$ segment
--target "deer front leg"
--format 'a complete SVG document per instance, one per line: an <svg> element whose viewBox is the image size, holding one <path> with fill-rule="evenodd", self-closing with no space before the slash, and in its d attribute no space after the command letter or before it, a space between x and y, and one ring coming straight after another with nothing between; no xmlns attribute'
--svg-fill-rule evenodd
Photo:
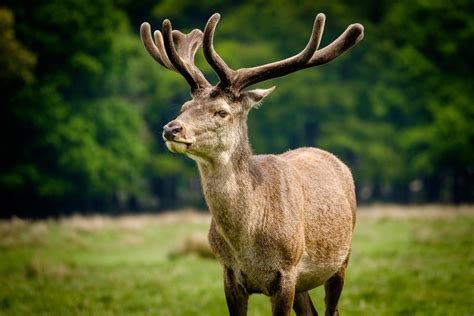
<svg viewBox="0 0 474 316"><path fill-rule="evenodd" d="M234 271L229 268L224 268L224 289L228 308L230 316L244 316L247 314L247 310L248 300L249 296L246 290L240 285L236 282Z"/></svg>
<svg viewBox="0 0 474 316"><path fill-rule="evenodd" d="M297 293L296 292L294 301L293 308L297 316L318 316L318 314L312 302L308 292L306 291L304 292Z"/></svg>
<svg viewBox="0 0 474 316"><path fill-rule="evenodd" d="M272 305L272 315L277 316L289 316L292 309L295 296L296 274L296 270L297 269L293 268L289 271L278 271L274 283L274 291L271 297Z"/></svg>

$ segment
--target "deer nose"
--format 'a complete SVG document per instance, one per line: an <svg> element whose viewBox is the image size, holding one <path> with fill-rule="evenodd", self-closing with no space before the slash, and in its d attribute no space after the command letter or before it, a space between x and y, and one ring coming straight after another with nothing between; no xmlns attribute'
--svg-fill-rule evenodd
<svg viewBox="0 0 474 316"><path fill-rule="evenodd" d="M184 129L183 125L180 122L176 121L171 121L171 122L164 126L163 129L163 137L167 140L172 141L175 139L179 136L183 136L185 135L181 135Z"/></svg>

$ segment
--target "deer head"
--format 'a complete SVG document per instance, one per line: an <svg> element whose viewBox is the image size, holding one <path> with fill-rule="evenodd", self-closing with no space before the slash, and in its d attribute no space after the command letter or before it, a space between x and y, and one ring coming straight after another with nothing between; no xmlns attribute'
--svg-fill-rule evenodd
<svg viewBox="0 0 474 316"><path fill-rule="evenodd" d="M213 37L220 15L216 13L208 21L203 32L197 29L186 35L173 29L169 20L164 20L162 32L155 31L153 41L149 23L141 24L141 38L146 49L159 64L182 75L190 85L192 99L184 104L178 117L163 127L163 138L169 150L176 153L183 153L200 162L213 162L223 157L227 157L244 146L248 146L246 121L250 109L273 91L274 87L267 89L243 90L252 85L270 79L283 76L302 69L324 64L334 59L353 46L363 38L363 26L359 24L352 24L339 37L326 47L318 49L324 28L325 16L321 13L316 16L309 42L300 53L283 60L251 68L231 69L217 53L213 45ZM215 86L211 85L200 70L194 65L194 55L201 45L205 58L217 74L220 80Z"/></svg>

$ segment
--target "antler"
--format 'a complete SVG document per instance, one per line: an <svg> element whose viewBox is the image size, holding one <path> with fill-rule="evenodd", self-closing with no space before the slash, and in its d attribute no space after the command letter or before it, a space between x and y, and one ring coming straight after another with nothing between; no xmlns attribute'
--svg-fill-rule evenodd
<svg viewBox="0 0 474 316"><path fill-rule="evenodd" d="M306 68L323 64L328 62L334 59L359 42L363 37L363 33L364 29L362 25L357 23L349 26L342 35L330 44L322 49L318 50L324 27L325 15L321 13L316 16L310 40L304 49L296 55L280 61L250 68L243 68L236 70L232 70L217 53L213 46L213 37L220 15L216 13L209 20L205 27L203 43L203 49L205 58L218 75L220 79L219 86L224 89L228 89L236 93L249 86L266 80L282 76Z"/></svg>
<svg viewBox="0 0 474 316"><path fill-rule="evenodd" d="M155 43L152 39L150 25L146 22L141 25L140 32L142 41L146 49L153 58L160 64L166 68L180 73L187 81L191 88L192 93L199 89L211 86L202 73L194 64L194 57L197 50L202 44L203 33L200 30L196 29L186 35L176 30L172 30L171 22L168 20L163 21L163 34L159 31L154 31Z"/></svg>
<svg viewBox="0 0 474 316"><path fill-rule="evenodd" d="M207 61L211 66L217 74L220 80L219 85L223 87L230 87L233 76L234 77L235 73L216 52L213 45L213 39L216 26L220 18L220 14L216 13L211 16L206 25L204 30L203 47L203 52L205 57Z"/></svg>
<svg viewBox="0 0 474 316"><path fill-rule="evenodd" d="M335 40L327 46L318 50L324 27L325 15L321 13L316 16L309 42L301 52L283 60L251 68L243 68L236 70L230 68L214 49L213 38L220 16L217 12L208 20L203 34L200 30L196 29L186 35L176 30L172 30L171 22L166 19L163 23L163 33L154 31L155 43L152 38L149 24L145 22L141 26L140 32L143 43L146 49L155 60L163 66L171 70L179 72L187 81L191 87L191 92L211 86L202 73L194 64L194 57L198 48L202 45L205 58L217 74L220 80L218 86L222 89L231 91L237 94L246 87L270 79L279 77L303 69L327 63L336 58L359 42L364 37L364 27L358 23L349 25L345 31Z"/></svg>

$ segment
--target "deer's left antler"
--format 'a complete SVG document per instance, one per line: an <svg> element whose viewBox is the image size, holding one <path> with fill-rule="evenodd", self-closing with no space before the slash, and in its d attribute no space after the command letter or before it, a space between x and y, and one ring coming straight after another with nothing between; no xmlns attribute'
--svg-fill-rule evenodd
<svg viewBox="0 0 474 316"><path fill-rule="evenodd" d="M319 65L329 62L337 57L360 41L363 37L363 33L364 29L362 25L357 23L349 26L342 35L330 44L322 49L318 50L324 27L325 19L325 15L321 13L316 16L311 35L308 43L304 49L298 54L283 60L251 68L243 68L236 70L232 70L217 53L213 46L213 37L220 15L216 13L209 19L204 32L203 47L204 55L209 63L219 76L220 80L219 84L222 88L237 92L251 85L270 79L282 76L302 69Z"/></svg>

